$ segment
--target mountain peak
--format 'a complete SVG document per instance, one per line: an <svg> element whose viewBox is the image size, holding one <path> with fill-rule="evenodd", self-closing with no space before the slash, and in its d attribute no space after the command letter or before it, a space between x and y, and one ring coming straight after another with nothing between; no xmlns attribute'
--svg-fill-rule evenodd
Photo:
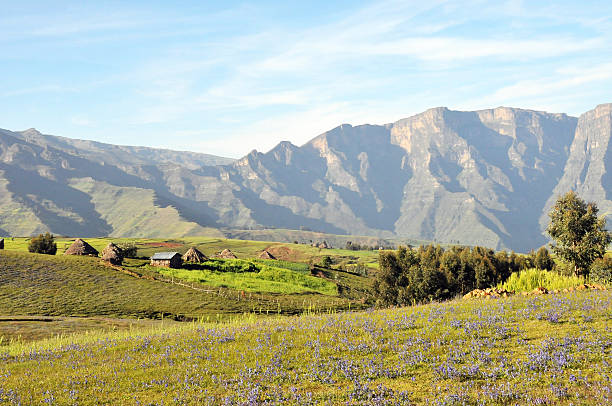
<svg viewBox="0 0 612 406"><path fill-rule="evenodd" d="M40 136L43 134L40 132L35 128L30 128L28 129L20 132L20 133L27 136Z"/></svg>

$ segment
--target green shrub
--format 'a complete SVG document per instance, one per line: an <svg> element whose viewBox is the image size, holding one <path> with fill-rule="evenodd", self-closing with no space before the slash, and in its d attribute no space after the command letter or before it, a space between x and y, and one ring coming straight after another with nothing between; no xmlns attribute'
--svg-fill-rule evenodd
<svg viewBox="0 0 612 406"><path fill-rule="evenodd" d="M521 291L531 291L539 287L545 288L549 290L557 290L574 287L579 285L584 284L585 280L581 277L561 275L555 272L532 268L515 273L510 276L507 281L497 286L501 288L510 291L520 292Z"/></svg>
<svg viewBox="0 0 612 406"><path fill-rule="evenodd" d="M593 264L591 265L589 277L591 282L596 283L609 285L612 284L612 258L608 257L603 258L595 260Z"/></svg>
<svg viewBox="0 0 612 406"><path fill-rule="evenodd" d="M30 241L28 248L29 252L42 254L55 255L57 251L57 246L54 240L54 236L48 232L47 233L38 235L37 237L33 237Z"/></svg>
<svg viewBox="0 0 612 406"><path fill-rule="evenodd" d="M124 242L126 243L121 243L117 245L118 247L121 251L123 257L126 258L137 258L138 250L137 246L135 242Z"/></svg>
<svg viewBox="0 0 612 406"><path fill-rule="evenodd" d="M325 268L329 268L331 267L333 263L331 257L329 256L324 256L321 261L320 265Z"/></svg>

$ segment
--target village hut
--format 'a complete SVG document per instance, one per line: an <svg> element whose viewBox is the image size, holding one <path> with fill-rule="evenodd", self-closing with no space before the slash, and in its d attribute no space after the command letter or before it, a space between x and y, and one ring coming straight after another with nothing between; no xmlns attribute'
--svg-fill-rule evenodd
<svg viewBox="0 0 612 406"><path fill-rule="evenodd" d="M267 250L263 250L258 257L261 259L263 259L276 260L277 258L268 251Z"/></svg>
<svg viewBox="0 0 612 406"><path fill-rule="evenodd" d="M111 242L103 249L102 254L102 259L114 265L121 265L123 260L123 256L120 248Z"/></svg>
<svg viewBox="0 0 612 406"><path fill-rule="evenodd" d="M180 268L182 265L182 259L180 253L176 252L161 252L159 253L155 253L151 258L151 265L154 266L172 268Z"/></svg>
<svg viewBox="0 0 612 406"><path fill-rule="evenodd" d="M2 238L0 238L0 249L4 249L4 239Z"/></svg>
<svg viewBox="0 0 612 406"><path fill-rule="evenodd" d="M182 261L185 262L197 263L201 263L207 260L208 258L201 252L196 248L195 247L191 247L182 257Z"/></svg>
<svg viewBox="0 0 612 406"><path fill-rule="evenodd" d="M215 256L216 258L229 259L237 259L237 258L229 249L225 249L219 253Z"/></svg>
<svg viewBox="0 0 612 406"><path fill-rule="evenodd" d="M320 243L317 246L318 248L323 249L328 249L330 248L326 241L324 241Z"/></svg>
<svg viewBox="0 0 612 406"><path fill-rule="evenodd" d="M68 248L64 253L64 255L74 255L89 256L93 256L97 257L99 253L98 251L85 241L79 238L77 238Z"/></svg>

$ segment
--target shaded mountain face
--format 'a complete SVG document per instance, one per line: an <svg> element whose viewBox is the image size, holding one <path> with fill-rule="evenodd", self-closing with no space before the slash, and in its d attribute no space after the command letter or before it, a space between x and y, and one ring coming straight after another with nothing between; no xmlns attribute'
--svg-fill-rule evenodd
<svg viewBox="0 0 612 406"><path fill-rule="evenodd" d="M612 104L603 104L579 117L577 127L563 175L546 204L546 213L554 204L557 198L570 190L575 190L584 200L596 202L600 211L600 215L606 215L609 230L612 224ZM547 226L549 219L545 214L541 219L540 223L542 227Z"/></svg>
<svg viewBox="0 0 612 406"><path fill-rule="evenodd" d="M609 212L611 199L610 104L586 113L579 118L507 107L465 113L440 107L388 125L340 126L299 147L284 141L267 153L253 152L234 162L199 154L116 146L41 135L33 130L20 133L0 132L0 233L20 235L46 230L69 235L162 235L168 223L174 224L173 235L215 233L218 228L248 229L277 228L304 229L337 234L370 235L385 238L415 238L451 243L474 244L524 251L541 246L547 241L542 231L547 224L546 213L557 196L572 188Z"/></svg>

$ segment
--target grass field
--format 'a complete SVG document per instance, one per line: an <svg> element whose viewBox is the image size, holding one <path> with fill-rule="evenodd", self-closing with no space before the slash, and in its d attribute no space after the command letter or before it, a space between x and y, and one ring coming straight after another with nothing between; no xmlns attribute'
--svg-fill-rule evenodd
<svg viewBox="0 0 612 406"><path fill-rule="evenodd" d="M124 331L72 336L26 344L18 343L0 349L0 404L99 404L128 405L207 404L211 405L290 404L406 405L413 404L456 405L572 404L607 405L612 400L610 373L612 291L593 291L579 293L491 300L459 301L387 310L280 318L236 320L232 323L214 324L184 323L165 327L155 326L148 333Z"/></svg>
<svg viewBox="0 0 612 406"><path fill-rule="evenodd" d="M287 269L254 263L241 260L231 260L222 262L245 262L255 268L248 272L231 272L218 270L218 261L208 261L194 268L186 269L176 269L147 267L152 271L157 271L165 277L175 278L190 282L197 282L212 287L222 287L242 291L287 294L293 294L309 292L318 293L325 295L337 295L337 287L333 282Z"/></svg>
<svg viewBox="0 0 612 406"><path fill-rule="evenodd" d="M140 277L131 276L104 265L98 258L57 255L53 256L6 250L0 253L0 316L28 315L89 317L94 316L146 318L162 318L189 319L222 315L240 314L246 312L296 314L313 307L321 309L347 309L352 301L355 308L360 303L352 297L325 295L308 291L295 295L250 292L246 293L226 288L203 289L207 285L182 286L152 279L159 274L157 269L147 271L146 261L132 260L127 262L126 270L138 269ZM353 281L354 275L347 275L342 279L359 286L359 279Z"/></svg>

